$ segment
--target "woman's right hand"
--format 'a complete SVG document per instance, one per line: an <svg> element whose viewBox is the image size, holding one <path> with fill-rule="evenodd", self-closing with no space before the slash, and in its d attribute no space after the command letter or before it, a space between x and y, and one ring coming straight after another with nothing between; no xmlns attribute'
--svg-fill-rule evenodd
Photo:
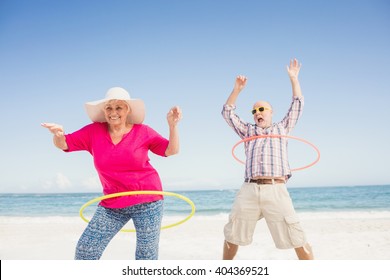
<svg viewBox="0 0 390 280"><path fill-rule="evenodd" d="M59 148L59 149L66 150L68 149L68 145L67 145L65 136L64 135L64 130L62 126L62 125L57 124L53 123L41 123L41 126L46 128L54 135L53 139L54 143L55 146Z"/></svg>
<svg viewBox="0 0 390 280"><path fill-rule="evenodd" d="M42 126L46 128L50 130L49 131L53 134L58 137L60 137L64 135L64 131L62 126L54 123L41 123L41 127Z"/></svg>

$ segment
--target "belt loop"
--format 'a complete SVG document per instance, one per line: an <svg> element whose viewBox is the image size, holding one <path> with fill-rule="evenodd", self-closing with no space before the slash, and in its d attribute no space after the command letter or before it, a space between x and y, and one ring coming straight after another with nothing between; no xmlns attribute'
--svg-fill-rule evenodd
<svg viewBox="0 0 390 280"><path fill-rule="evenodd" d="M274 178L272 178L272 179L272 183L274 186L275 182Z"/></svg>

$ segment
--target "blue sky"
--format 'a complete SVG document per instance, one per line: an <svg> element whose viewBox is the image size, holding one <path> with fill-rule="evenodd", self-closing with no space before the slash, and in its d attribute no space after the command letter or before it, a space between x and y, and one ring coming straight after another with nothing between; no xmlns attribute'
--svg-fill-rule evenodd
<svg viewBox="0 0 390 280"><path fill-rule="evenodd" d="M295 172L289 183L289 187L390 184L389 159L390 130L387 125L390 119L390 29L390 5L388 1L369 0L365 1L208 1L204 0L190 1L42 1L1 0L0 5L0 92L2 99L0 192L50 192L101 191L90 154L84 152L65 154L52 146L52 136L40 126L41 121L61 123L68 133L90 123L84 109L84 102L101 99L109 87L121 86L127 89L133 98L143 98L147 109L146 123L166 137L169 133L165 115L172 106L180 105L184 116L180 125L181 153L175 157L161 158L151 155L152 164L159 171L165 190L212 189L238 188L243 181L244 167L233 159L230 149L239 139L223 120L220 113L238 74L248 76L248 84L237 103L239 116L251 122L250 108L256 100L268 100L274 107L274 122L283 117L291 101L291 88L286 69L289 59L296 57L302 62L300 80L305 100L304 114L291 135L307 139L321 150L321 161L311 168ZM306 165L315 159L316 154L310 146L290 140L290 167Z"/></svg>

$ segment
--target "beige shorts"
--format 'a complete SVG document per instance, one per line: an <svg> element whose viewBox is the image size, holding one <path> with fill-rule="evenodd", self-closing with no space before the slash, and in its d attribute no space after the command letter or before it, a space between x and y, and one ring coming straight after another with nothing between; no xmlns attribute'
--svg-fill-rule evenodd
<svg viewBox="0 0 390 280"><path fill-rule="evenodd" d="M233 244L240 245L249 245L252 241L253 235L257 221L264 218L277 248L282 249L296 248L304 246L307 243L305 235L301 227L290 197L285 184L263 185L258 185L255 183L244 183L237 194L229 217L229 221L224 228L225 240Z"/></svg>

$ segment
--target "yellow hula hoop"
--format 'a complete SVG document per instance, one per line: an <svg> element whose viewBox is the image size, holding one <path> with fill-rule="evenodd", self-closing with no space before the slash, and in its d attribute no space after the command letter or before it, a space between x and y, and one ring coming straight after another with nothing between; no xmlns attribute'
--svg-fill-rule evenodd
<svg viewBox="0 0 390 280"><path fill-rule="evenodd" d="M188 220L194 215L195 211L195 206L193 202L188 198L182 195L175 193L171 192L159 191L130 191L124 192L115 193L98 197L91 200L86 203L80 208L79 213L81 219L88 223L91 221L84 217L83 212L85 208L94 203L107 199L117 197L136 195L140 194L145 195L149 194L152 195L158 195L173 196L183 200L188 203L191 207L191 213L184 219L178 222L161 227L161 230L169 228L180 225ZM135 229L121 229L122 232L135 232Z"/></svg>

